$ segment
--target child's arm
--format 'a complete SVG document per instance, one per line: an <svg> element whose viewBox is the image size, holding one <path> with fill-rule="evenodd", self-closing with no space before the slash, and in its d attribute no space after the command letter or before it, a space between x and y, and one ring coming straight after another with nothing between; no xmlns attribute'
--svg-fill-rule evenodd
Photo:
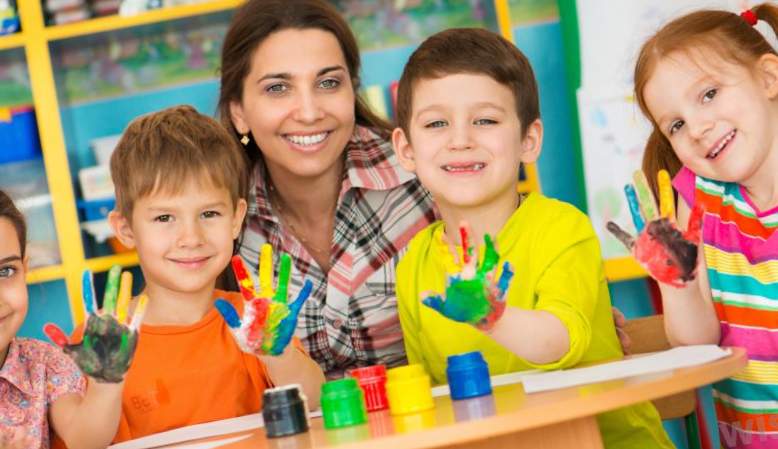
<svg viewBox="0 0 778 449"><path fill-rule="evenodd" d="M320 389L325 380L324 375L319 365L301 350L289 344L280 356L260 356L270 378L275 385L300 384L304 393L307 397L310 410L315 410L319 408L320 396Z"/></svg>
<svg viewBox="0 0 778 449"><path fill-rule="evenodd" d="M487 332L495 341L519 357L535 365L543 365L555 362L561 359L570 350L570 337L567 329L559 318L553 314L543 310L528 310L507 306L503 315L491 330Z"/></svg>
<svg viewBox="0 0 778 449"><path fill-rule="evenodd" d="M121 411L123 381L119 383L102 383L90 378L85 395L71 394L63 395L52 404L49 411L50 422L53 429L66 444L69 449L104 448L110 444L118 428Z"/></svg>
<svg viewBox="0 0 778 449"><path fill-rule="evenodd" d="M662 294L665 328L669 340L672 345L713 344L718 344L720 340L720 325L713 306L704 257L698 257L697 277L684 286L678 288L658 282ZM691 211L684 201L679 201L677 212L677 224L684 227L688 220Z"/></svg>

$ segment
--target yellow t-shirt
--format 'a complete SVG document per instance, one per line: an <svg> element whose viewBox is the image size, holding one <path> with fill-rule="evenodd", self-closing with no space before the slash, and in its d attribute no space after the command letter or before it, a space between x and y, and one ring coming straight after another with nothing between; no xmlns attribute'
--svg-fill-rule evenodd
<svg viewBox="0 0 778 449"><path fill-rule="evenodd" d="M444 226L442 222L433 223L415 236L397 267L397 293L399 314L409 363L422 363L436 385L446 383L446 360L448 356L477 350L482 353L489 366L490 374L495 375L531 369L555 369L568 368L583 362L606 360L623 357L612 319L610 298L603 270L598 240L587 217L571 205L534 193L527 196L496 237L496 243L500 258L498 267L508 260L516 271L506 297L507 306L550 312L561 320L570 334L570 349L559 361L543 365L534 364L518 357L472 326L447 319L421 303L421 295L427 292L445 292L446 274L456 270L456 263L443 239ZM598 422L606 448L673 448L656 411L649 402L598 415Z"/></svg>

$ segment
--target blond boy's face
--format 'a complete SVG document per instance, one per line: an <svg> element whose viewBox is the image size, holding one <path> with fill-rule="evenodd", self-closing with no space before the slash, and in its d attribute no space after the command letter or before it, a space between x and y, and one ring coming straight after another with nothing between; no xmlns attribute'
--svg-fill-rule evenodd
<svg viewBox="0 0 778 449"><path fill-rule="evenodd" d="M494 203L515 204L518 170L521 162L534 162L539 154L542 137L542 126L539 120L530 125L525 137L521 136L521 124L517 115L513 93L510 89L485 75L467 74L455 74L436 79L422 79L415 84L408 136L399 128L394 131L393 142L402 166L416 173L422 183L432 194L439 207L467 208L484 206Z"/></svg>
<svg viewBox="0 0 778 449"><path fill-rule="evenodd" d="M16 230L10 221L5 218L0 218L0 367L4 360L10 343L23 323L28 309L28 296L25 278L26 270L25 263L21 256L21 250Z"/></svg>
<svg viewBox="0 0 778 449"><path fill-rule="evenodd" d="M233 241L239 235L246 210L246 202L241 198L234 207L228 189L216 187L206 180L199 182L188 180L179 194L174 194L158 191L136 200L129 220L113 212L111 218L111 223L123 244L137 250L146 283L150 291L171 294L210 294L217 278L228 264L232 255Z"/></svg>

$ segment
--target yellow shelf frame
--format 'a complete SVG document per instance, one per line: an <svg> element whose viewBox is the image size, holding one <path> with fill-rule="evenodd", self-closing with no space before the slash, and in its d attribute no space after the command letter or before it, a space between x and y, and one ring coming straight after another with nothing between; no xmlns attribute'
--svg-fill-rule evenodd
<svg viewBox="0 0 778 449"><path fill-rule="evenodd" d="M605 259L604 263L604 268L606 279L610 282L616 282L642 278L646 277L647 275L646 271L637 263L633 257L624 257L620 258Z"/></svg>
<svg viewBox="0 0 778 449"><path fill-rule="evenodd" d="M131 16L120 16L116 15L97 18L69 24L53 26L45 28L44 33L47 40L51 41L71 38L151 24L218 12L233 9L243 3L245 0L214 0L209 2L156 9Z"/></svg>
<svg viewBox="0 0 778 449"><path fill-rule="evenodd" d="M0 50L10 49L23 47L25 43L25 34L20 32L3 36L0 36Z"/></svg>

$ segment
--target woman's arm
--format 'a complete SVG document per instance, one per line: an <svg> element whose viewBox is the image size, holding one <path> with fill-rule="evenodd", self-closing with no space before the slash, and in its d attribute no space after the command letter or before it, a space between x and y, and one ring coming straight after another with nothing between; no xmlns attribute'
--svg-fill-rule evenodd
<svg viewBox="0 0 778 449"><path fill-rule="evenodd" d="M310 410L315 410L319 408L320 400L320 389L325 380L324 374L318 364L294 344L289 344L280 356L262 356L258 357L264 364L271 381L276 385L300 384L304 393L307 397Z"/></svg>
<svg viewBox="0 0 778 449"><path fill-rule="evenodd" d="M699 246L697 273L696 279L679 288L659 283L663 303L665 330L672 346L700 344L718 344L720 340L720 325L714 309L702 245ZM677 209L677 223L684 231L691 211L684 201L679 201Z"/></svg>
<svg viewBox="0 0 778 449"><path fill-rule="evenodd" d="M49 412L50 422L53 429L66 444L69 449L103 449L111 443L117 431L121 412L122 393L124 382L116 383L102 383L90 378L87 387L84 397L77 394L67 394L60 397L51 405Z"/></svg>

